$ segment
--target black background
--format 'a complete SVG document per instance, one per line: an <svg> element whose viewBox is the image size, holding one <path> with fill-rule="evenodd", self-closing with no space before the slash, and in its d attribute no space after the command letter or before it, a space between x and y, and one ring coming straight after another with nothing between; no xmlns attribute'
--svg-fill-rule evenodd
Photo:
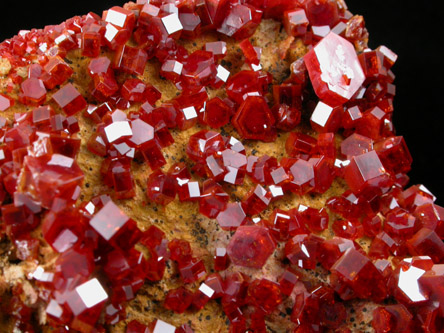
<svg viewBox="0 0 444 333"><path fill-rule="evenodd" d="M370 47L375 48L383 43L399 55L398 61L393 69L396 75L397 95L395 99L395 116L394 121L398 135L404 136L414 158L413 168L409 175L413 184L422 183L438 197L437 203L444 205L444 129L444 94L442 81L444 77L443 28L437 1L389 0L347 0L351 13L363 15L370 34ZM0 25L0 41L10 37L21 29L40 28L49 24L57 24L70 17L92 11L101 15L101 11L114 5L122 5L124 0L53 1L20 0L22 1L8 1L8 5L3 4Z"/></svg>

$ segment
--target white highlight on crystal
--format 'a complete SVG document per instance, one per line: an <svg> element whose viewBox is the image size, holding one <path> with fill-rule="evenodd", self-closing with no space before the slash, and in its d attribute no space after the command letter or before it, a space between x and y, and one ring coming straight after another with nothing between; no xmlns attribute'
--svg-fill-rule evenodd
<svg viewBox="0 0 444 333"><path fill-rule="evenodd" d="M173 13L169 15L161 18L162 22L169 35L173 34L174 33L183 29L183 27L181 23L177 14Z"/></svg>
<svg viewBox="0 0 444 333"><path fill-rule="evenodd" d="M203 282L199 288L200 293L201 292L209 298L211 298L213 295L215 291L207 285L204 283Z"/></svg>
<svg viewBox="0 0 444 333"><path fill-rule="evenodd" d="M106 292L103 288L99 281L95 278L90 280L75 288L76 291L80 297L87 308L90 308L100 303L108 298L108 296Z"/></svg>
<svg viewBox="0 0 444 333"><path fill-rule="evenodd" d="M190 196L190 198L196 198L200 197L200 192L199 183L197 182L189 182L188 184L188 188Z"/></svg>
<svg viewBox="0 0 444 333"><path fill-rule="evenodd" d="M110 9L109 11L108 9L107 15L105 21L113 24L119 27L123 28L126 20L128 16L123 13Z"/></svg>
<svg viewBox="0 0 444 333"><path fill-rule="evenodd" d="M91 215L94 214L95 208L94 204L91 202L89 202L85 207L85 208Z"/></svg>
<svg viewBox="0 0 444 333"><path fill-rule="evenodd" d="M193 119L197 117L197 113L194 107L191 106L183 109L182 110L183 112L186 120L188 120Z"/></svg>
<svg viewBox="0 0 444 333"><path fill-rule="evenodd" d="M106 27L105 35L104 36L107 41L112 42L115 37L118 33L119 31L116 27L111 24L107 24Z"/></svg>
<svg viewBox="0 0 444 333"><path fill-rule="evenodd" d="M159 319L157 319L156 324L154 328L153 333L173 333L176 331L176 327Z"/></svg>
<svg viewBox="0 0 444 333"><path fill-rule="evenodd" d="M217 70L217 76L221 81L226 82L230 74L230 72L222 66L220 65L218 65Z"/></svg>
<svg viewBox="0 0 444 333"><path fill-rule="evenodd" d="M128 121L116 121L105 127L104 129L109 142L110 143L111 143L120 138L124 136L130 136L132 135L132 131Z"/></svg>
<svg viewBox="0 0 444 333"><path fill-rule="evenodd" d="M57 154L53 154L50 161L49 160L48 165L61 166L67 168L71 168L74 162L74 160L73 159L63 155Z"/></svg>
<svg viewBox="0 0 444 333"><path fill-rule="evenodd" d="M262 65L260 64L256 65L254 64L250 64L251 67L253 71L257 71L262 70Z"/></svg>
<svg viewBox="0 0 444 333"><path fill-rule="evenodd" d="M420 288L418 282L419 278L425 273L425 271L414 266L412 266L406 271L400 270L398 284L399 288L403 291L408 298L415 302L425 301L426 299L422 293L421 294Z"/></svg>
<svg viewBox="0 0 444 333"><path fill-rule="evenodd" d="M313 112L310 120L322 127L324 127L326 124L333 110L333 108L326 104L320 101Z"/></svg>
<svg viewBox="0 0 444 333"><path fill-rule="evenodd" d="M181 73L183 68L183 64L177 61L174 61L173 72L177 73L179 76Z"/></svg>

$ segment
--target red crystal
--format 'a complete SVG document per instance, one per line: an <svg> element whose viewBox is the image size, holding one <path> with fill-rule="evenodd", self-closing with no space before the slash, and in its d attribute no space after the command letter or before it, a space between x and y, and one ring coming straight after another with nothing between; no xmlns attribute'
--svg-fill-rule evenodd
<svg viewBox="0 0 444 333"><path fill-rule="evenodd" d="M38 196L43 207L50 208L54 199L58 197L68 200L72 200L72 196L77 186L81 186L83 179L83 173L75 161L69 157L57 154L53 154L51 157L46 156L36 157L26 156L24 160L25 173L27 181L24 188L25 190Z"/></svg>
<svg viewBox="0 0 444 333"><path fill-rule="evenodd" d="M201 25L201 20L199 16L195 13L179 13L179 19L183 27L182 33L181 36L182 38L193 39L199 36L200 35Z"/></svg>
<svg viewBox="0 0 444 333"><path fill-rule="evenodd" d="M246 215L240 203L228 203L225 210L221 211L216 218L221 228L228 230L233 230L237 228L243 224L246 220Z"/></svg>
<svg viewBox="0 0 444 333"><path fill-rule="evenodd" d="M39 223L39 219L31 212L27 208L23 206L18 207L13 204L9 204L1 207L3 221L5 225L5 230L7 235L11 238L16 238L25 234L31 231L37 227Z"/></svg>
<svg viewBox="0 0 444 333"><path fill-rule="evenodd" d="M354 193L366 195L377 195L385 192L392 182L389 175L385 170L378 156L375 151L371 151L352 158L349 165L345 168L345 179L349 187Z"/></svg>
<svg viewBox="0 0 444 333"><path fill-rule="evenodd" d="M436 233L436 232L426 228L422 228L411 238L407 242L407 246L411 255L426 255L430 256L435 263L442 263L444 259L444 244Z"/></svg>
<svg viewBox="0 0 444 333"><path fill-rule="evenodd" d="M140 238L141 234L134 220L131 219L110 200L89 222L90 226L109 243L118 248L131 248Z"/></svg>
<svg viewBox="0 0 444 333"><path fill-rule="evenodd" d="M291 295L292 292L299 278L297 274L293 271L289 269L287 269L281 276L278 283L282 294L286 295L287 296Z"/></svg>
<svg viewBox="0 0 444 333"><path fill-rule="evenodd" d="M315 138L305 134L297 132L292 132L288 137L285 145L286 151L288 155L293 157L297 157L301 154L306 154L310 155L315 152L317 142Z"/></svg>
<svg viewBox="0 0 444 333"><path fill-rule="evenodd" d="M311 125L313 129L320 133L332 132L336 132L340 127L343 113L343 107L336 107L334 108L320 101L317 105L312 114L310 120Z"/></svg>
<svg viewBox="0 0 444 333"><path fill-rule="evenodd" d="M260 140L266 142L274 141L276 137L276 132L274 128L275 120L264 98L259 96L248 96L242 103L232 120L233 125L241 136L245 139L249 139Z"/></svg>
<svg viewBox="0 0 444 333"><path fill-rule="evenodd" d="M171 81L175 83L179 81L180 81L180 77L182 72L183 67L182 63L172 59L167 59L162 65L160 71L160 75Z"/></svg>
<svg viewBox="0 0 444 333"><path fill-rule="evenodd" d="M411 305L423 305L429 299L427 291L420 286L419 279L428 271L433 267L433 262L428 256L408 258L403 260L398 264L389 281L389 285L393 290L392 294L400 303Z"/></svg>
<svg viewBox="0 0 444 333"><path fill-rule="evenodd" d="M108 169L108 177L111 172L111 174L114 190L114 197L117 199L127 199L131 198L135 196L135 192L133 182L133 178L131 174L131 167L129 164L120 162L119 160L114 160L116 161L112 161Z"/></svg>
<svg viewBox="0 0 444 333"><path fill-rule="evenodd" d="M344 238L336 237L331 238L333 239L326 240L320 244L318 258L319 261L325 269L330 270L331 268L336 262L345 252L348 248L355 248L353 241Z"/></svg>
<svg viewBox="0 0 444 333"><path fill-rule="evenodd" d="M24 104L29 105L40 105L44 103L46 99L46 90L43 81L39 79L35 78L29 78L22 82L21 87L21 92L20 98L22 99Z"/></svg>
<svg viewBox="0 0 444 333"><path fill-rule="evenodd" d="M259 269L263 267L267 260L274 251L276 247L276 245L267 228L256 226L241 226L237 228L236 232L231 239L227 248L228 254L231 260L235 265Z"/></svg>
<svg viewBox="0 0 444 333"><path fill-rule="evenodd" d="M350 159L354 156L357 156L368 152L373 150L373 140L360 134L354 133L344 140L341 144L341 153L349 159Z"/></svg>
<svg viewBox="0 0 444 333"><path fill-rule="evenodd" d="M208 156L210 156L217 152L222 151L225 145L225 143L220 133L206 130L203 130L195 134L190 137L186 150L189 157L193 160L197 162L204 162Z"/></svg>
<svg viewBox="0 0 444 333"><path fill-rule="evenodd" d="M382 227L382 218L378 215L374 215L376 216L368 216L363 218L362 223L364 230L365 235L369 236L370 237L374 237L381 231Z"/></svg>
<svg viewBox="0 0 444 333"><path fill-rule="evenodd" d="M363 135L375 140L380 139L383 134L384 127L386 123L388 116L384 111L377 106L372 108L365 111L362 118L357 125L356 132Z"/></svg>
<svg viewBox="0 0 444 333"><path fill-rule="evenodd" d="M402 192L401 198L406 209L414 209L419 206L429 203L433 203L436 199L436 198L425 186L421 185L413 185L407 189Z"/></svg>
<svg viewBox="0 0 444 333"><path fill-rule="evenodd" d="M327 212L325 208L317 209L310 207L303 207L303 210L301 204L298 209L298 210L306 222L307 227L313 232L321 232L327 229L329 224L329 217Z"/></svg>
<svg viewBox="0 0 444 333"><path fill-rule="evenodd" d="M66 304L73 314L74 318L70 325L73 329L80 330L92 330L99 318L101 311L105 304L105 300L108 300L108 295L99 281L95 278L93 278L76 287L73 291L68 294Z"/></svg>
<svg viewBox="0 0 444 333"><path fill-rule="evenodd" d="M219 247L215 249L214 264L214 269L218 271L224 270L228 267L229 261L229 259L226 248Z"/></svg>
<svg viewBox="0 0 444 333"><path fill-rule="evenodd" d="M295 107L291 107L286 104L275 104L271 110L275 118L276 122L276 128L280 129L284 131L290 131L296 128L299 124L301 120L301 110Z"/></svg>
<svg viewBox="0 0 444 333"><path fill-rule="evenodd" d="M183 287L179 287L179 288L169 291L165 299L164 303L164 307L177 313L183 313L190 306L193 299L192 294L188 290Z"/></svg>
<svg viewBox="0 0 444 333"><path fill-rule="evenodd" d="M285 254L292 264L300 267L306 269L313 269L316 267L317 257L319 246L322 242L322 238L314 235L301 234L295 236L288 241L285 246Z"/></svg>
<svg viewBox="0 0 444 333"><path fill-rule="evenodd" d="M342 125L345 129L349 129L357 127L359 120L362 119L362 114L361 110L359 106L354 106L352 107L346 108L344 114L343 113Z"/></svg>
<svg viewBox="0 0 444 333"><path fill-rule="evenodd" d="M385 46L383 45L379 46L377 49L378 53L379 51L383 56L383 65L388 69L389 69L393 66L396 61L398 56L391 50Z"/></svg>
<svg viewBox="0 0 444 333"><path fill-rule="evenodd" d="M131 36L131 32L127 29L123 29L116 26L110 23L108 23L105 27L105 31L104 36L107 46L113 50L115 50L120 47L124 45L128 41Z"/></svg>
<svg viewBox="0 0 444 333"><path fill-rule="evenodd" d="M115 6L105 11L104 10L102 18L105 22L111 23L116 26L123 29L127 29L132 31L134 27L136 18L134 12L131 11L118 6Z"/></svg>
<svg viewBox="0 0 444 333"><path fill-rule="evenodd" d="M260 61L260 60L257 53L255 49L249 40L250 39L246 39L239 43L239 47L240 47L243 53L247 63L250 64L259 65Z"/></svg>
<svg viewBox="0 0 444 333"><path fill-rule="evenodd" d="M335 177L333 164L333 160L329 159L324 156L310 158L308 162L313 165L314 179L314 186L313 191L320 193L326 192L331 186Z"/></svg>
<svg viewBox="0 0 444 333"><path fill-rule="evenodd" d="M444 237L444 209L440 206L430 203L419 206L414 210L414 214L417 219L419 219L420 225L427 228L435 231L439 236L442 240Z"/></svg>
<svg viewBox="0 0 444 333"><path fill-rule="evenodd" d="M210 297L213 299L221 298L222 297L224 293L225 285L223 280L219 273L213 273L206 278L204 283L214 291L213 295Z"/></svg>
<svg viewBox="0 0 444 333"><path fill-rule="evenodd" d="M404 305L400 304L396 304L377 308L373 311L373 315L372 326L376 333L389 332L398 332L407 331L413 317L412 315Z"/></svg>
<svg viewBox="0 0 444 333"><path fill-rule="evenodd" d="M243 200L242 205L244 212L248 215L256 215L260 213L267 208L271 200L271 194L260 185L258 185L253 189L251 189Z"/></svg>
<svg viewBox="0 0 444 333"><path fill-rule="evenodd" d="M380 52L376 50L376 51L363 52L363 53L359 55L359 59L362 67L364 71L366 78L377 79L383 79L387 74L387 69L385 68L383 63L384 59L384 55Z"/></svg>
<svg viewBox="0 0 444 333"><path fill-rule="evenodd" d="M128 79L121 88L122 97L132 102L141 102L139 103L147 102L154 105L157 100L161 98L161 93L154 87L146 84L142 81L138 79Z"/></svg>
<svg viewBox="0 0 444 333"><path fill-rule="evenodd" d="M375 150L380 158L382 163L386 169L394 174L402 173L406 173L410 171L412 162L412 158L403 137L401 135L396 137L390 137L386 139L379 141L375 143Z"/></svg>
<svg viewBox="0 0 444 333"><path fill-rule="evenodd" d="M87 104L85 99L83 97L78 91L72 84L69 83L63 87L59 90L52 96L53 100L57 103L60 108L62 108L67 115L72 115L86 108Z"/></svg>
<svg viewBox="0 0 444 333"><path fill-rule="evenodd" d="M210 180L206 180L203 184L202 194L199 200L199 210L201 214L210 218L214 218L222 211L226 209L229 198L227 193L223 191L222 187L218 184Z"/></svg>
<svg viewBox="0 0 444 333"><path fill-rule="evenodd" d="M136 119L131 121L132 137L128 140L131 142L138 148L145 146L150 144L154 138L154 129L152 126L140 119Z"/></svg>
<svg viewBox="0 0 444 333"><path fill-rule="evenodd" d="M114 57L113 64L114 68L120 69L126 72L141 75L143 75L148 57L147 53L144 50L124 45L117 50Z"/></svg>
<svg viewBox="0 0 444 333"><path fill-rule="evenodd" d="M227 82L226 89L228 97L237 103L242 104L247 93L253 93L258 92L261 96L267 88L268 89L268 83L266 88L263 81L261 80L260 73L252 71L243 70L239 72L235 75L230 77Z"/></svg>
<svg viewBox="0 0 444 333"><path fill-rule="evenodd" d="M286 241L290 236L289 232L291 227L293 233L293 229L299 224L300 216L291 212L279 209L275 209L269 219L265 221L266 226L269 228L275 238L280 241Z"/></svg>
<svg viewBox="0 0 444 333"><path fill-rule="evenodd" d="M221 25L217 30L217 31L235 39L239 40L250 37L255 31L259 24L261 20L262 15L262 11L249 4L234 4L226 15L224 20Z"/></svg>
<svg viewBox="0 0 444 333"><path fill-rule="evenodd" d="M368 298L376 300L381 300L387 297L387 288L381 274L366 256L353 248L348 248L342 256L331 268L331 281L336 292L340 295L342 299L347 300L355 297L364 298Z"/></svg>
<svg viewBox="0 0 444 333"><path fill-rule="evenodd" d="M408 213L407 211L401 208L396 208L386 215L386 219L384 227L384 231L388 233L393 236L399 236L403 238L409 238L418 230L417 225L418 225L416 219L413 215Z"/></svg>
<svg viewBox="0 0 444 333"><path fill-rule="evenodd" d="M331 0L309 0L304 3L306 13L310 23L313 26L321 26L328 25L332 28L339 20L339 11L338 6L336 2Z"/></svg>
<svg viewBox="0 0 444 333"><path fill-rule="evenodd" d="M289 169L291 178L287 186L288 186L291 191L295 193L301 194L301 195L309 192L313 189L315 185L313 164L302 159L298 159L293 163Z"/></svg>
<svg viewBox="0 0 444 333"><path fill-rule="evenodd" d="M111 61L106 57L97 57L99 58L92 59L89 64L88 66L89 74L94 77L94 76L102 74L105 75L112 75L113 73L111 67Z"/></svg>
<svg viewBox="0 0 444 333"><path fill-rule="evenodd" d="M204 263L202 260L193 259L188 263L184 265L179 267L179 272L182 279L184 283L192 283L199 280L205 276L206 275L206 271Z"/></svg>
<svg viewBox="0 0 444 333"><path fill-rule="evenodd" d="M14 100L5 95L0 93L0 111L5 111L10 108L10 107L14 105Z"/></svg>
<svg viewBox="0 0 444 333"><path fill-rule="evenodd" d="M349 239L355 239L363 237L364 233L364 229L362 225L359 221L347 220L343 220L339 219L333 222L332 229L336 236Z"/></svg>
<svg viewBox="0 0 444 333"><path fill-rule="evenodd" d="M208 125L212 128L219 128L225 125L230 121L231 115L231 110L229 106L222 100L218 97L214 97L207 102L205 108L203 115L203 122Z"/></svg>
<svg viewBox="0 0 444 333"><path fill-rule="evenodd" d="M304 9L300 8L295 10L287 11L284 13L283 22L286 31L289 36L302 36L306 33L309 22L305 13Z"/></svg>
<svg viewBox="0 0 444 333"><path fill-rule="evenodd" d="M70 66L59 57L51 58L48 62L44 67L44 72L41 78L45 85L47 89L52 89L59 85L63 84L73 73L73 71Z"/></svg>
<svg viewBox="0 0 444 333"><path fill-rule="evenodd" d="M383 259L388 258L390 254L395 254L397 249L399 245L390 235L385 232L380 232L373 238L371 246L369 250L368 255L373 258L378 258Z"/></svg>
<svg viewBox="0 0 444 333"><path fill-rule="evenodd" d="M82 32L81 37L81 45L82 55L88 57L95 58L100 55L100 51L102 40L104 36L106 30L103 26L92 24Z"/></svg>
<svg viewBox="0 0 444 333"><path fill-rule="evenodd" d="M189 243L185 240L173 239L168 243L168 247L171 253L171 259L177 261L181 267L182 266L183 266L190 262L192 258L192 251Z"/></svg>
<svg viewBox="0 0 444 333"><path fill-rule="evenodd" d="M42 223L42 234L46 241L58 252L64 252L77 244L81 243L85 226L82 218L78 210L68 207L60 211L50 211L45 217Z"/></svg>
<svg viewBox="0 0 444 333"><path fill-rule="evenodd" d="M364 81L365 77L361 67L353 45L345 39L333 33L329 33L326 37L321 40L315 47L304 56L304 60L314 89L319 98L325 103L333 107L344 103L351 99Z"/></svg>
<svg viewBox="0 0 444 333"><path fill-rule="evenodd" d="M249 172L249 176L257 183L270 185L275 183L272 173L278 169L278 163L276 158L267 155L263 155L252 165L251 172ZM274 176L278 179L279 175L275 174ZM250 162L252 161L250 157Z"/></svg>
<svg viewBox="0 0 444 333"><path fill-rule="evenodd" d="M158 204L162 205L166 205L175 199L176 193L175 181L173 177L167 174L162 173L162 171L158 170L150 175L148 179L147 185L147 189L146 193L148 198L152 201Z"/></svg>
<svg viewBox="0 0 444 333"><path fill-rule="evenodd" d="M203 50L199 50L192 53L186 60L183 66L182 73L182 79L183 85L187 90L194 91L206 86L213 81L216 73L216 67L214 62L214 58L211 52L201 51Z"/></svg>
<svg viewBox="0 0 444 333"><path fill-rule="evenodd" d="M175 329L174 333L192 333L194 332L188 324L184 324L179 327Z"/></svg>
<svg viewBox="0 0 444 333"><path fill-rule="evenodd" d="M268 314L272 313L275 308L282 302L281 292L278 284L266 279L262 279L260 280L255 280L249 285L248 290L248 296L251 300L252 304L265 313Z"/></svg>
<svg viewBox="0 0 444 333"><path fill-rule="evenodd" d="M100 101L104 101L108 98L113 95L118 91L119 87L114 77L110 75L100 74L93 77L94 88L91 93L96 99Z"/></svg>

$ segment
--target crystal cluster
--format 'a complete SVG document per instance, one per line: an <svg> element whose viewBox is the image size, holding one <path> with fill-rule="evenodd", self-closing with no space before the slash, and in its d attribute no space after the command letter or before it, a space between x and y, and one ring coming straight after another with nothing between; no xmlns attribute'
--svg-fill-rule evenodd
<svg viewBox="0 0 444 333"><path fill-rule="evenodd" d="M187 322L178 328L158 318L147 325L127 318L125 306L145 284L163 280L167 266L176 271L180 285L166 292L162 307L175 313L196 312L217 299L230 323L230 332L267 332L266 322L285 308L297 332L346 331L347 301L356 299L376 301L372 324L376 332L436 332L444 327L444 209L435 203L435 198L423 185L406 187L412 159L403 137L395 135L393 124L394 74L390 71L398 56L383 45L374 50L366 48L368 34L361 16L353 16L342 1L324 0L231 2L226 0L184 1L173 2L140 0L105 10L102 17L92 13L40 30L25 31L0 44L0 55L12 64L5 91L18 93L16 100L4 92L0 93L0 112L11 113L16 105L25 105L30 111L0 118L0 168L1 238L6 237L12 242L18 260L39 262L40 233L55 254L53 266L38 266L29 278L40 291L38 297L44 303L48 324L61 330L70 329L85 332L105 331L108 326L127 319L126 332L187 333L194 332ZM209 259L199 257L188 241L165 234L160 225L142 226L123 201L141 197L158 210L176 201L198 206L200 214L214 221L227 237L226 246L217 246ZM283 59L298 38L310 49L306 55L291 63L287 80L279 82L261 66L261 51L252 37L263 18L280 19L287 37L278 50ZM82 190L85 176L76 158L82 149L101 158L100 175L107 190L85 201ZM211 30L223 39L235 39L246 66L234 73L223 59L229 54L227 42L219 40L205 43L202 48L188 51L178 39L193 40ZM328 198L324 207L278 208L282 197L327 194L334 181L345 183L348 190ZM20 288L15 286L6 312L21 331L33 331L31 321L32 311L20 297ZM170 101L144 77L147 62L159 63L159 75L178 91ZM88 87L79 87L67 54L77 49L87 62ZM280 136L285 144L282 158L254 153L246 142L275 142ZM194 127L200 128L188 136L183 159L170 163L164 149L175 143L175 138ZM259 272L276 263L283 267L279 276L253 278L245 272ZM308 281L306 270L321 269L329 273L328 283ZM95 126L91 137L80 136L79 117ZM150 166L142 184L136 184L134 174L141 164ZM365 236L372 240L367 252L357 241ZM306 114L311 130L299 125ZM19 74L17 68L28 68L27 78ZM246 189L239 198L235 193L236 186ZM223 89L224 94L211 94L216 89Z"/></svg>

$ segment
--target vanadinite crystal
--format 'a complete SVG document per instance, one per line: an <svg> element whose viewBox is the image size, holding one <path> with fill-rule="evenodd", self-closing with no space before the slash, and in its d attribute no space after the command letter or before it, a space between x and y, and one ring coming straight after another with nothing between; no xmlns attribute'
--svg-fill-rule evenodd
<svg viewBox="0 0 444 333"><path fill-rule="evenodd" d="M261 269L269 257L275 250L276 244L267 229L259 226L240 226L230 241L227 249L229 257L235 265Z"/></svg>
<svg viewBox="0 0 444 333"><path fill-rule="evenodd" d="M350 42L332 32L324 38L310 51L305 55L304 60L307 67L310 78L316 93L321 100L332 107L346 102L351 99L364 81L365 77L354 48Z"/></svg>
<svg viewBox="0 0 444 333"><path fill-rule="evenodd" d="M264 98L257 96L247 96L246 98L240 106L235 116L233 117L232 122L235 127L241 136L246 139L250 139L261 140L267 142L274 141L276 137L276 132L274 126L275 120Z"/></svg>
<svg viewBox="0 0 444 333"><path fill-rule="evenodd" d="M403 136L397 136L393 123L395 88L392 68L398 56L384 45L370 50L363 17L351 14L343 0L195 0L139 0L105 10L101 16L91 13L42 29L22 30L16 36L0 44L0 240L1 246L0 327L21 332L103 332L115 329L129 333L182 333L223 331L234 333L278 331L299 332L354 332L373 328L375 332L443 332L444 320L444 209L422 184L408 187L412 158Z"/></svg>

